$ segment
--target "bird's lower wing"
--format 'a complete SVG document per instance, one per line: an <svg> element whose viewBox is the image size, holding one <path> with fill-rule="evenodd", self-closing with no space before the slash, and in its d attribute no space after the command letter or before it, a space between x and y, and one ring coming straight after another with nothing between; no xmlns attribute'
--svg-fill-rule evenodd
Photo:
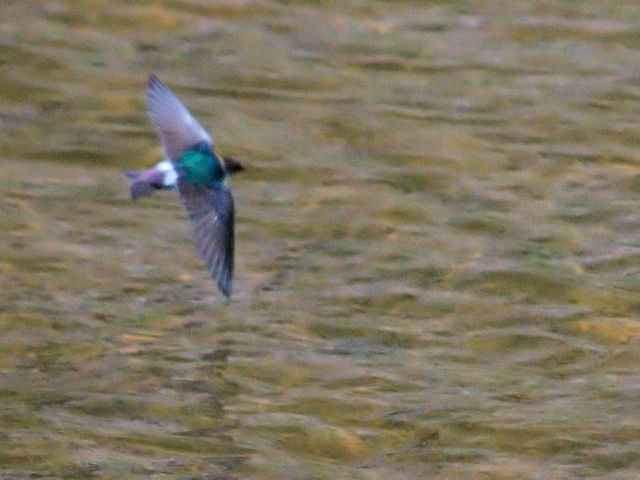
<svg viewBox="0 0 640 480"><path fill-rule="evenodd" d="M224 183L211 187L197 186L179 177L178 182L179 192L184 205L188 212L193 226L193 236L196 249L204 261L210 273L225 296L229 297L231 293L234 267L234 208L232 196L229 187Z"/></svg>

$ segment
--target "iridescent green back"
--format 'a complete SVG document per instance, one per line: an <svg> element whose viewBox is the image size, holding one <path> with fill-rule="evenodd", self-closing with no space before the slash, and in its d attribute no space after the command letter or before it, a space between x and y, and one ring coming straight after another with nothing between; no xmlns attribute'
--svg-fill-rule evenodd
<svg viewBox="0 0 640 480"><path fill-rule="evenodd" d="M219 161L211 151L200 148L196 148L188 150L182 154L176 163L176 168L184 179L195 185L201 185L208 186L220 182L224 177L224 171L221 166Z"/></svg>

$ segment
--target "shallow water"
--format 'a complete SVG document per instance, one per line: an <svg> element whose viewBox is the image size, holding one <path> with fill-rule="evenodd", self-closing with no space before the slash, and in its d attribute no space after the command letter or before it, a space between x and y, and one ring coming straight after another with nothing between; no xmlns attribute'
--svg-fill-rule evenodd
<svg viewBox="0 0 640 480"><path fill-rule="evenodd" d="M2 1L0 10L0 282L0 478L353 479L637 478L640 474L640 356L638 352L640 299L640 66L637 47L640 7L632 2L343 2L210 1L45 1ZM192 248L187 218L174 191L131 203L121 169L151 166L162 154L145 109L143 85L152 70L168 83L214 137L219 154L236 156L248 169L232 180L237 210L237 271L234 297L224 302Z"/></svg>

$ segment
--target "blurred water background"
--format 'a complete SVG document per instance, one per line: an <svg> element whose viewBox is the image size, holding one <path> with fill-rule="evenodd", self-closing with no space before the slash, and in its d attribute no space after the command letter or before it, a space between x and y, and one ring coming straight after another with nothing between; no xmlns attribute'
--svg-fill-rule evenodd
<svg viewBox="0 0 640 480"><path fill-rule="evenodd" d="M637 479L640 475L640 262L640 3L621 1L371 1L184 0L178 1L1 0L0 7L0 479L427 479ZM215 138L218 154L233 155L248 168L231 181L237 205L237 285L231 302L224 301L192 248L188 220L174 191L131 203L121 170L152 166L163 154L145 109L144 90L147 74L157 72Z"/></svg>

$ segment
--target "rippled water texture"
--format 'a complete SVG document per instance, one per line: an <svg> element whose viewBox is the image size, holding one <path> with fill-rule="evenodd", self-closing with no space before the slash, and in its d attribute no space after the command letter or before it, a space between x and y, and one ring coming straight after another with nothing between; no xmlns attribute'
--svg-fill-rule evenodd
<svg viewBox="0 0 640 480"><path fill-rule="evenodd" d="M1 1L0 10L0 478L209 479L637 479L640 475L640 261L640 6L637 2L503 1L469 2L353 1ZM218 152L239 159L248 169L232 179L237 209L237 285L231 302L224 301L192 248L187 217L174 191L131 203L121 170L151 166L161 155L158 139L146 114L143 92L147 75L153 70L170 86L213 135Z"/></svg>

